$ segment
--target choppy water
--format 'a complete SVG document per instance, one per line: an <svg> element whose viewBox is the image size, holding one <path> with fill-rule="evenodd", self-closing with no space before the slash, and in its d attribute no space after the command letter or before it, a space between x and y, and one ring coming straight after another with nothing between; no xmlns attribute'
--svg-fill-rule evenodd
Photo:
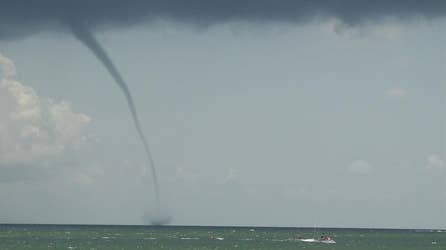
<svg viewBox="0 0 446 250"><path fill-rule="evenodd" d="M363 250L370 249L415 250L446 249L446 231L438 230L391 230L369 229L319 229L315 232L310 228L267 228L245 227L194 227L172 226L157 227L145 226L90 226L68 225L0 225L0 250L17 249L147 249L324 249ZM317 237L323 233L330 235L338 243L334 244L308 243L301 242L296 239L296 235L299 234L304 237Z"/></svg>

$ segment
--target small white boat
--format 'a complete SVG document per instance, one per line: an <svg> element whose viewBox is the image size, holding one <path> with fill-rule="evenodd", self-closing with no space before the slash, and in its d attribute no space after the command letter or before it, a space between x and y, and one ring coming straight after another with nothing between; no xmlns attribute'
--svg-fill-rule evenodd
<svg viewBox="0 0 446 250"><path fill-rule="evenodd" d="M318 242L328 244L332 244L336 243L334 240L330 239L326 240L321 240Z"/></svg>
<svg viewBox="0 0 446 250"><path fill-rule="evenodd" d="M329 238L328 239L324 239L320 240L312 238L308 238L306 239L297 239L300 241L310 243L319 243L332 244L336 243L333 239Z"/></svg>

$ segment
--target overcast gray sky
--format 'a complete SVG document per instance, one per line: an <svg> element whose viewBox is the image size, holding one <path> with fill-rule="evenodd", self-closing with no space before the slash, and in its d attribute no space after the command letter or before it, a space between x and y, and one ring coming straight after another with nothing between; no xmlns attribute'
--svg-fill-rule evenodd
<svg viewBox="0 0 446 250"><path fill-rule="evenodd" d="M390 16L371 21L363 20L353 23L355 15L339 14L327 7L327 17L303 22L279 18L264 23L250 20L260 17L238 18L218 18L204 26L173 20L142 21L125 27L95 29L95 34L127 81L132 92L159 171L164 208L173 217L172 224L209 225L296 226L446 228L446 123L445 119L446 19L436 12L429 12L429 18L408 16L402 19ZM97 59L69 33L46 27L47 20L43 17L45 25L31 32L22 28L31 25L25 22L15 27L20 35L0 31L0 105L0 223L72 223L139 224L145 208L154 202L152 187L143 182L146 160L122 93Z"/></svg>

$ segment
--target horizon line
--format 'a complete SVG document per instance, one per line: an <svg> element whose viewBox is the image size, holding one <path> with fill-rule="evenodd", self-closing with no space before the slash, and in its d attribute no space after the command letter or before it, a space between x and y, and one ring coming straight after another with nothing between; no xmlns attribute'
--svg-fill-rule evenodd
<svg viewBox="0 0 446 250"><path fill-rule="evenodd" d="M340 230L400 230L402 231L407 230L424 231L422 232L431 231L437 231L446 232L446 228L407 228L385 227L334 227L330 226L316 227L304 226L300 227L296 226L263 226L241 225L183 225L179 224L165 225L155 225L133 224L78 224L72 223L68 224L54 223L0 223L0 227L5 226L54 226L58 227L63 226L70 226L93 227L99 227L103 226L116 227L151 227L158 228L177 227L200 228L237 228L250 229L254 228L265 229L271 228L272 229L319 229L331 230L335 229Z"/></svg>

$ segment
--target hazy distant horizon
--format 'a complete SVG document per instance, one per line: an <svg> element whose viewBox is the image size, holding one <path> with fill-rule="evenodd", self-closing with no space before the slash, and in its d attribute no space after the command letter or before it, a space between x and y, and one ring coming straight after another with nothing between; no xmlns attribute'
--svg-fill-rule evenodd
<svg viewBox="0 0 446 250"><path fill-rule="evenodd" d="M0 223L0 226L49 226L62 227L66 226L93 227L103 227L101 226L110 227L137 227L160 228L168 227L189 228L238 228L242 229L261 228L265 229L269 228L282 229L312 229L321 230L328 229L347 230L351 229L356 230L396 230L407 231L405 230L414 231L442 231L440 232L446 231L446 228L389 228L369 227L371 228L361 227L354 228L346 227L315 227L305 226L301 227L297 226L260 226L238 225L234 226L228 225L224 226L214 225L182 225L172 224L156 225L134 224L56 224L45 223L41 224L12 223Z"/></svg>

